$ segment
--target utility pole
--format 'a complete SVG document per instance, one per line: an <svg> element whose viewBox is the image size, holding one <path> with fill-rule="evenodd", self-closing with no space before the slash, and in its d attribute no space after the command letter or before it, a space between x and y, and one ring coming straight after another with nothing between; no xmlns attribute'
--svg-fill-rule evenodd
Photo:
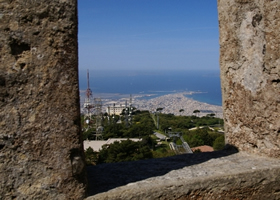
<svg viewBox="0 0 280 200"><path fill-rule="evenodd" d="M164 108L158 108L156 109L157 119L157 128L159 131L159 115L163 109Z"/></svg>

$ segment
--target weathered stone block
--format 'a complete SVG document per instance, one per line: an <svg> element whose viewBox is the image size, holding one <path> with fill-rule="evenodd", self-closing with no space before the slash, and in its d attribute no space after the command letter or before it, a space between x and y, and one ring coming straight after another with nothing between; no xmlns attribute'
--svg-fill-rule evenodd
<svg viewBox="0 0 280 200"><path fill-rule="evenodd" d="M89 185L92 195L85 200L124 199L166 200L180 200L201 199L210 200L220 199L233 200L240 199L247 200L280 199L280 191L280 160L272 158L258 156L244 152L235 153L232 151L216 151L211 153L189 154L179 155L172 157L157 159L118 163L111 164L111 163L89 167L88 171L89 179L93 185Z"/></svg>
<svg viewBox="0 0 280 200"><path fill-rule="evenodd" d="M77 9L76 0L24 0L0 0L0 7L0 105L0 193L1 199L83 199L85 192L85 173L83 159L83 149L80 136L80 125L78 79L77 40Z"/></svg>
<svg viewBox="0 0 280 200"><path fill-rule="evenodd" d="M249 0L240 0L236 1L228 0L218 0L219 9L220 39L220 59L221 77L226 136L227 143L237 146L241 151L245 151L273 157L280 157L280 58L280 52L279 48L280 40L280 28L279 24L280 20L280 5L279 1Z"/></svg>

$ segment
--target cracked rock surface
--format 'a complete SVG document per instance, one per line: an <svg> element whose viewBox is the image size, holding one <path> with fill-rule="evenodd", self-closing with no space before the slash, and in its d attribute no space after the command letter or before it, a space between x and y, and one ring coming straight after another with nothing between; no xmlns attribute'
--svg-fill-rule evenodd
<svg viewBox="0 0 280 200"><path fill-rule="evenodd" d="M80 123L78 85L77 34L77 23L76 0L67 1L61 0L0 0L0 178L0 199L83 199L85 191L85 169L83 163L83 149L80 137Z"/></svg>
<svg viewBox="0 0 280 200"><path fill-rule="evenodd" d="M228 143L237 147L241 150L271 157L280 158L280 72L280 53L279 49L280 39L280 28L279 24L280 18L280 5L279 1L248 0L218 0L220 40L220 62L224 117L225 121L225 125L226 139Z"/></svg>

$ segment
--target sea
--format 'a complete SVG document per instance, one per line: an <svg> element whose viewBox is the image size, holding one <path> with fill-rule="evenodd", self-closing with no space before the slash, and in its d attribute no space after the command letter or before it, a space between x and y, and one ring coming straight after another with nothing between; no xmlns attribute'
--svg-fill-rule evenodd
<svg viewBox="0 0 280 200"><path fill-rule="evenodd" d="M209 104L221 106L222 104L220 78L220 74L219 70L95 70L89 69L89 84L92 91L93 95L98 94L111 93L109 94L138 95L143 94L143 98L153 98L164 95L185 92L194 92L190 95L186 95L186 97L193 99L197 101L204 102ZM79 70L79 83L80 91L85 91L87 87L87 70Z"/></svg>

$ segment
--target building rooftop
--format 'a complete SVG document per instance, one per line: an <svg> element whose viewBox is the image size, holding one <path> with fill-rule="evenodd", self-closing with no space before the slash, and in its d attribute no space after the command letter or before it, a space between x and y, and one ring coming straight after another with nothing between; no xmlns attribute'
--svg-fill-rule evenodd
<svg viewBox="0 0 280 200"><path fill-rule="evenodd" d="M107 144L108 145L113 143L117 141L121 141L128 140L128 139L135 142L141 141L141 139L137 138L110 138L107 140L85 140L83 143L84 147L84 151L85 150L90 147L95 151L100 151L102 148L102 146Z"/></svg>

